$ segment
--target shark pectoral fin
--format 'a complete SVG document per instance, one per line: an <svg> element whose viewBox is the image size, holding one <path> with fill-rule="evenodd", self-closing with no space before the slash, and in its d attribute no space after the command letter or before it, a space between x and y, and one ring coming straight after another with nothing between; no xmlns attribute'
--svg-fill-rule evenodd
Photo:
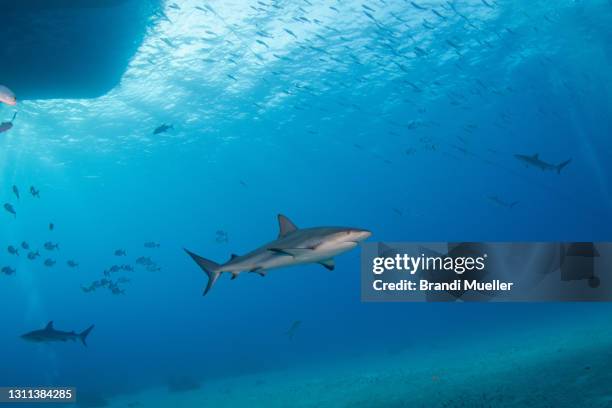
<svg viewBox="0 0 612 408"><path fill-rule="evenodd" d="M237 278L238 274L237 272L231 272L232 276L230 280L233 280Z"/></svg>
<svg viewBox="0 0 612 408"><path fill-rule="evenodd" d="M282 255L286 255L293 256L293 254L292 254L287 251L283 249L277 248L270 248L269 250L275 253Z"/></svg>
<svg viewBox="0 0 612 408"><path fill-rule="evenodd" d="M312 251L315 248L269 248L270 251L283 255L287 255L295 257Z"/></svg>
<svg viewBox="0 0 612 408"><path fill-rule="evenodd" d="M267 272L268 271L263 270L263 268L259 267L257 267L250 270L248 271L251 273L256 273L263 277L266 276Z"/></svg>
<svg viewBox="0 0 612 408"><path fill-rule="evenodd" d="M329 258L331 259L324 260L318 263L320 264L330 271L335 269L335 262L333 258Z"/></svg>

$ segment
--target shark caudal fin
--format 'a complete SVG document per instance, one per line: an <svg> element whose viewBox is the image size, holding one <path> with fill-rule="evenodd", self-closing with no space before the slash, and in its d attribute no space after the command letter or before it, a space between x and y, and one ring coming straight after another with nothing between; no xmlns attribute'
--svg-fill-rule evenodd
<svg viewBox="0 0 612 408"><path fill-rule="evenodd" d="M87 346L87 342L86 341L87 337L93 329L95 326L96 325L91 325L91 326L78 335L80 336L79 337L84 346Z"/></svg>
<svg viewBox="0 0 612 408"><path fill-rule="evenodd" d="M572 160L573 159L569 159L565 161L556 166L557 173L560 174L562 169L569 164Z"/></svg>
<svg viewBox="0 0 612 408"><path fill-rule="evenodd" d="M214 262L201 257L194 253L193 253L186 249L184 249L187 254L194 260L207 275L209 279L208 283L202 295L206 295L210 290L222 272L217 271L220 265Z"/></svg>

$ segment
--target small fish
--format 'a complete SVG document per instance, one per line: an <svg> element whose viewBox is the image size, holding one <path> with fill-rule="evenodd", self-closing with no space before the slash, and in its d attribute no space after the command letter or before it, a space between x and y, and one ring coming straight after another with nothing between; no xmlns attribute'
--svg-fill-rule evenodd
<svg viewBox="0 0 612 408"><path fill-rule="evenodd" d="M460 48L460 46L451 40L447 39L446 42L447 44L453 48L457 49L458 51Z"/></svg>
<svg viewBox="0 0 612 408"><path fill-rule="evenodd" d="M437 16L442 19L445 20L447 19L447 17L438 12L438 11L434 9L430 10Z"/></svg>
<svg viewBox="0 0 612 408"><path fill-rule="evenodd" d="M21 247L25 250L29 250L30 246L29 245L26 241L24 241L21 243Z"/></svg>
<svg viewBox="0 0 612 408"><path fill-rule="evenodd" d="M40 198L40 191L38 190L33 186L31 186L29 192L30 190L30 193L33 197Z"/></svg>
<svg viewBox="0 0 612 408"><path fill-rule="evenodd" d="M0 123L0 133L2 133L12 129L13 125L13 121L15 120L17 113L15 112L11 120L7 122L4 122Z"/></svg>
<svg viewBox="0 0 612 408"><path fill-rule="evenodd" d="M121 265L121 267L120 268L125 271L134 271L134 268L130 265Z"/></svg>
<svg viewBox="0 0 612 408"><path fill-rule="evenodd" d="M159 248L160 246L160 244L152 241L147 241L149 242L145 242L144 245L145 248Z"/></svg>
<svg viewBox="0 0 612 408"><path fill-rule="evenodd" d="M375 12L375 10L374 9L370 7L365 4L362 4L362 8L363 8L371 12Z"/></svg>
<svg viewBox="0 0 612 408"><path fill-rule="evenodd" d="M11 275L15 274L16 270L8 266L4 266L0 271L6 275Z"/></svg>
<svg viewBox="0 0 612 408"><path fill-rule="evenodd" d="M115 273L120 271L121 269L121 267L117 265L114 265L110 267L109 270L111 273Z"/></svg>
<svg viewBox="0 0 612 408"><path fill-rule="evenodd" d="M216 230L216 239L215 239L217 243L227 243L229 240L228 233L222 230L218 230L217 232Z"/></svg>
<svg viewBox="0 0 612 408"><path fill-rule="evenodd" d="M375 22L377 22L376 18L369 12L367 11L363 11L364 14L370 19Z"/></svg>
<svg viewBox="0 0 612 408"><path fill-rule="evenodd" d="M12 190L17 199L19 200L20 198L19 190L17 186L15 185L13 185L12 188Z"/></svg>
<svg viewBox="0 0 612 408"><path fill-rule="evenodd" d="M52 259L49 258L44 261L44 265L47 267L53 267L56 263L56 261Z"/></svg>
<svg viewBox="0 0 612 408"><path fill-rule="evenodd" d="M19 254L18 249L11 245L9 245L7 249L7 250L9 254L19 256Z"/></svg>
<svg viewBox="0 0 612 408"><path fill-rule="evenodd" d="M3 85L0 85L0 102L6 104L10 106L15 106L17 103L17 99L14 93L7 87Z"/></svg>
<svg viewBox="0 0 612 408"><path fill-rule="evenodd" d="M511 209L518 204L518 201L511 202L507 202L503 200L497 196L487 196L488 199L499 206Z"/></svg>
<svg viewBox="0 0 612 408"><path fill-rule="evenodd" d="M285 28L283 28L283 30L296 39L298 38L294 32L289 29Z"/></svg>
<svg viewBox="0 0 612 408"><path fill-rule="evenodd" d="M436 27L430 23L430 22L425 19L424 18L422 24L424 28L429 29L433 29Z"/></svg>
<svg viewBox="0 0 612 408"><path fill-rule="evenodd" d="M4 209L8 212L14 215L15 218L16 216L16 212L13 206L9 203L5 203L4 205Z"/></svg>
<svg viewBox="0 0 612 408"><path fill-rule="evenodd" d="M143 266L152 265L154 264L150 257L140 257L136 259L136 263Z"/></svg>
<svg viewBox="0 0 612 408"><path fill-rule="evenodd" d="M123 249L117 249L116 251L115 249L114 255L117 256L126 256L126 251Z"/></svg>
<svg viewBox="0 0 612 408"><path fill-rule="evenodd" d="M428 10L427 8L419 5L414 2L410 1L412 2L410 2L413 7L419 10Z"/></svg>
<svg viewBox="0 0 612 408"><path fill-rule="evenodd" d="M35 260L38 256L39 258L40 254L39 251L34 252L30 251L27 256L29 260Z"/></svg>
<svg viewBox="0 0 612 408"><path fill-rule="evenodd" d="M68 260L67 263L68 266L72 268L78 267L79 265L78 263L73 260Z"/></svg>
<svg viewBox="0 0 612 408"><path fill-rule="evenodd" d="M415 47L414 50L416 55L420 57L427 56L428 54L428 52L423 49L419 47Z"/></svg>
<svg viewBox="0 0 612 408"><path fill-rule="evenodd" d="M292 340L297 330L300 326L301 325L301 321L299 320L295 320L297 321L294 321L289 329L285 334L289 337L289 340Z"/></svg>
<svg viewBox="0 0 612 408"><path fill-rule="evenodd" d="M45 242L44 247L47 250L52 251L57 249L58 251L59 249L59 244L57 243L54 244L54 243L47 241L49 242Z"/></svg>
<svg viewBox="0 0 612 408"><path fill-rule="evenodd" d="M163 125L158 126L153 132L154 135L156 135L164 133L171 129L173 129L173 125L161 124Z"/></svg>
<svg viewBox="0 0 612 408"><path fill-rule="evenodd" d="M270 48L267 43L266 43L262 40L257 39L256 42L261 45L265 47L267 48L265 49L269 49Z"/></svg>
<svg viewBox="0 0 612 408"><path fill-rule="evenodd" d="M49 223L48 228L51 232L52 231L54 230L54 223Z"/></svg>

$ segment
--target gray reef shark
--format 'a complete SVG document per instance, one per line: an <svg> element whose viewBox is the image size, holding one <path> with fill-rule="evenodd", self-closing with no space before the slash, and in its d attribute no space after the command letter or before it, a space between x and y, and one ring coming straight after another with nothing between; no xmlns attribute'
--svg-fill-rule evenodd
<svg viewBox="0 0 612 408"><path fill-rule="evenodd" d="M371 236L371 232L363 229L344 227L319 227L298 229L288 218L282 215L278 215L280 231L277 239L262 246L242 256L232 255L229 261L223 264L219 264L201 257L186 249L184 249L208 276L209 280L203 294L206 295L223 272L231 273L233 280L243 271L256 273L264 277L268 270L301 264L318 263L330 270L334 269L334 256L348 251L356 247L360 241L364 240Z"/></svg>
<svg viewBox="0 0 612 408"><path fill-rule="evenodd" d="M77 339L81 340L83 345L87 346L86 339L87 337L94 327L94 325L92 325L81 333L77 333L73 331L69 332L55 330L53 326L53 321L50 321L44 329L32 331L21 336L21 338L27 341L42 343L59 342L65 342L69 340L75 341Z"/></svg>
<svg viewBox="0 0 612 408"><path fill-rule="evenodd" d="M527 166L532 166L537 168L543 171L551 170L555 171L560 175L561 170L571 162L571 158L557 165L545 162L539 158L539 154L537 153L531 156L529 155L515 154L514 157L525 164Z"/></svg>

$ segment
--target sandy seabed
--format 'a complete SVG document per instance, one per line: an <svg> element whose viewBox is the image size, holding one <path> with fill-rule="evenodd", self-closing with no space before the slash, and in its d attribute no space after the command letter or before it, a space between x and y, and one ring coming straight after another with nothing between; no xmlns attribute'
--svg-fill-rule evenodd
<svg viewBox="0 0 612 408"><path fill-rule="evenodd" d="M165 388L152 389L136 394L120 396L110 401L109 407L157 408L162 407L305 407L392 407L442 408L461 407L545 407L549 408L572 407L612 407L612 320L599 318L570 327L555 325L520 332L512 331L455 343L447 341L424 350L413 350L409 347L393 353L385 352L289 369L208 381L197 390L171 393Z"/></svg>

